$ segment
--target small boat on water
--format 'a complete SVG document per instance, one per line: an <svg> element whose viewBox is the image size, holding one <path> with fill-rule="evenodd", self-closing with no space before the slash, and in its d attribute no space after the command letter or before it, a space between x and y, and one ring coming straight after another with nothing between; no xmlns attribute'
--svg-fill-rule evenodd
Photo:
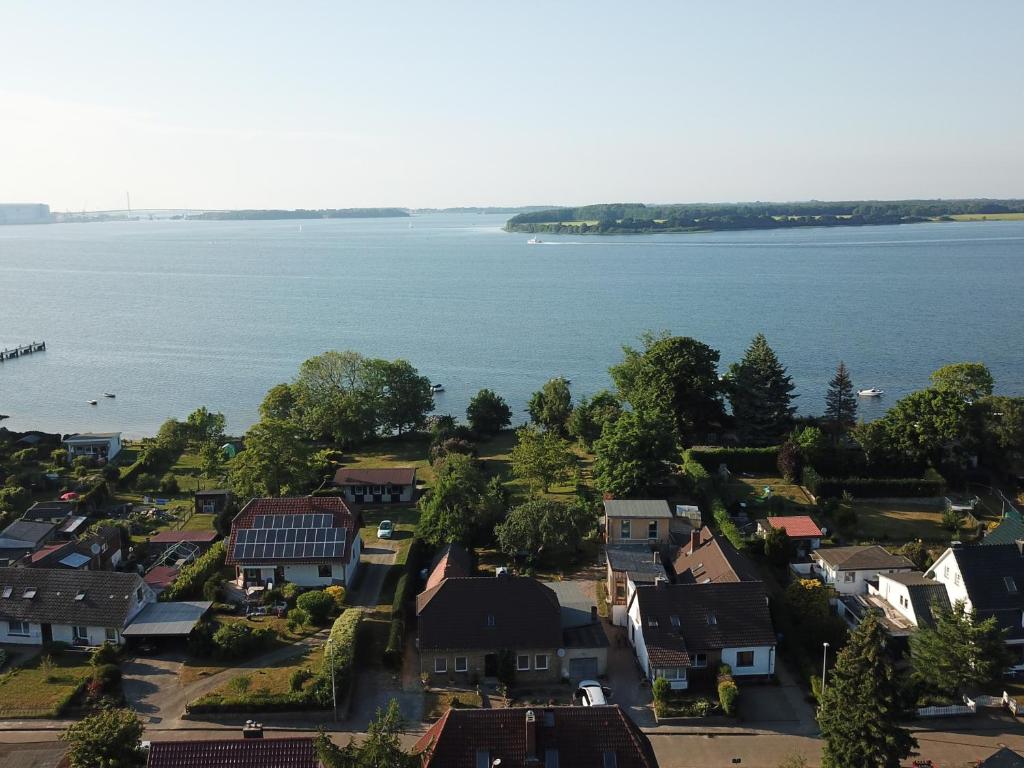
<svg viewBox="0 0 1024 768"><path fill-rule="evenodd" d="M874 388L859 390L857 394L862 397L879 397L883 395L884 391L880 389Z"/></svg>
<svg viewBox="0 0 1024 768"><path fill-rule="evenodd" d="M103 395L106 398L115 398L116 394L108 392L104 392Z"/></svg>
<svg viewBox="0 0 1024 768"><path fill-rule="evenodd" d="M9 415L4 414L0 414L0 421L11 418L9 416Z"/></svg>
<svg viewBox="0 0 1024 768"><path fill-rule="evenodd" d="M431 384L431 388L432 392L444 392L444 385L437 383L433 383L435 384Z"/></svg>
<svg viewBox="0 0 1024 768"><path fill-rule="evenodd" d="M88 404L93 406L97 405L98 400L92 399L87 401Z"/></svg>
<svg viewBox="0 0 1024 768"><path fill-rule="evenodd" d="M535 237L528 239L527 244L534 245L539 244L543 244L543 242L540 238L536 237Z"/></svg>

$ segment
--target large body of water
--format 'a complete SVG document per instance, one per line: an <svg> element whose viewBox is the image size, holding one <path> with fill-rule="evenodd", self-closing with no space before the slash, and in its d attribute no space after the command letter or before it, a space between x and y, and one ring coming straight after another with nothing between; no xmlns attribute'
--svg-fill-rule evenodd
<svg viewBox="0 0 1024 768"><path fill-rule="evenodd" d="M60 431L119 430L131 435L151 434L169 416L183 417L200 404L226 413L231 431L240 432L256 419L258 405L268 387L293 377L302 360L328 349L354 349L372 357L406 358L447 391L437 396L437 411L462 414L470 395L486 386L507 397L520 420L529 394L554 375L570 377L577 395L610 386L607 369L646 328L697 337L722 351L722 370L740 356L754 334L763 330L796 381L801 412L820 413L827 384L840 358L851 368L857 388L883 387L886 397L861 409L869 419L907 392L926 385L930 371L951 361L980 360L992 368L999 392L1024 394L1024 222L949 223L857 228L550 239L550 244L527 246L527 236L500 231L506 217L470 214L391 219L288 222L148 222L0 227L0 347L45 339L47 352L0 364L0 411L8 428Z"/></svg>

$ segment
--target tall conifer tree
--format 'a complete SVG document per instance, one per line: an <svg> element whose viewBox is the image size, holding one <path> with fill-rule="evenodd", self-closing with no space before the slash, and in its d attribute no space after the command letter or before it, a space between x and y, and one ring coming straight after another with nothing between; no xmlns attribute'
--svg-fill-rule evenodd
<svg viewBox="0 0 1024 768"><path fill-rule="evenodd" d="M777 444L790 428L795 409L792 405L794 384L763 334L758 333L754 338L741 361L732 365L729 372L729 397L739 436L744 444L762 446Z"/></svg>
<svg viewBox="0 0 1024 768"><path fill-rule="evenodd" d="M850 376L844 362L840 361L835 374L830 383L826 396L825 418L831 423L836 437L856 424L857 401Z"/></svg>

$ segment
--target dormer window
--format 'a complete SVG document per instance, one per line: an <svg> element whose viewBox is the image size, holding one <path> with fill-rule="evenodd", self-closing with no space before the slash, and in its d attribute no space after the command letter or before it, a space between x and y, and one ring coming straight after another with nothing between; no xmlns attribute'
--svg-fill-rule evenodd
<svg viewBox="0 0 1024 768"><path fill-rule="evenodd" d="M648 618L648 626L651 627L658 627L659 623L657 618L652 616Z"/></svg>
<svg viewBox="0 0 1024 768"><path fill-rule="evenodd" d="M1005 576L1004 579L1004 583L1006 587L1008 593L1012 594L1016 594L1018 592L1018 588L1014 579L1012 576Z"/></svg>
<svg viewBox="0 0 1024 768"><path fill-rule="evenodd" d="M707 615L707 623L710 625L717 625L717 615L713 612L709 612Z"/></svg>
<svg viewBox="0 0 1024 768"><path fill-rule="evenodd" d="M670 621L673 627L678 629L681 625L680 617L677 615L673 615L670 617Z"/></svg>
<svg viewBox="0 0 1024 768"><path fill-rule="evenodd" d="M496 622L495 617L492 613L487 616L487 626L492 627L496 626Z"/></svg>

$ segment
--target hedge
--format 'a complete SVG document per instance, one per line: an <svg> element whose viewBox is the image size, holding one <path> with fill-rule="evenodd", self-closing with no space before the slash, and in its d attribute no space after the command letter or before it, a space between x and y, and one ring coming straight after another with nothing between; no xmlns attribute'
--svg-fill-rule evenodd
<svg viewBox="0 0 1024 768"><path fill-rule="evenodd" d="M772 446L763 448L701 447L690 448L687 453L692 460L700 464L710 473L717 473L719 466L724 463L731 472L764 472L774 475L777 471L777 457L780 446Z"/></svg>
<svg viewBox="0 0 1024 768"><path fill-rule="evenodd" d="M738 549L742 549L745 545L745 541L743 536L739 529L729 516L727 509L724 503L717 495L711 502L712 513L713 517L717 524L721 533L729 540L732 545Z"/></svg>
<svg viewBox="0 0 1024 768"><path fill-rule="evenodd" d="M419 567L423 554L423 540L415 536L410 545L404 570L397 582L393 600L388 639L384 654L385 663L394 668L400 668L404 652L406 629L409 602L415 597L415 587L418 577Z"/></svg>
<svg viewBox="0 0 1024 768"><path fill-rule="evenodd" d="M197 599L202 596L203 586L208 579L218 573L224 564L226 553L225 541L221 540L213 545L210 549L193 562L183 567L174 582L160 594L159 599L163 601L187 599Z"/></svg>
<svg viewBox="0 0 1024 768"><path fill-rule="evenodd" d="M309 694L309 688L305 691L291 691L287 693L248 693L235 695L207 694L186 705L186 713L191 714L214 713L236 713L290 711L313 709L320 709L323 705Z"/></svg>
<svg viewBox="0 0 1024 768"><path fill-rule="evenodd" d="M841 497L846 491L856 498L936 497L942 495L945 485L940 481L921 478L865 478L861 477L841 478L822 478L813 469L807 468L803 475L804 484L813 495L825 498Z"/></svg>
<svg viewBox="0 0 1024 768"><path fill-rule="evenodd" d="M684 452L682 470L689 483L691 491L697 496L703 498L710 496L713 492L713 481L711 476L704 466L693 458L692 449Z"/></svg>
<svg viewBox="0 0 1024 768"><path fill-rule="evenodd" d="M363 612L355 608L349 608L335 621L331 629L328 641L333 647L333 654L326 653L326 647L316 684L313 688L320 704L326 706L332 703L331 656L333 655L333 663L334 683L337 689L339 701L352 681L352 671L356 655L357 635Z"/></svg>

